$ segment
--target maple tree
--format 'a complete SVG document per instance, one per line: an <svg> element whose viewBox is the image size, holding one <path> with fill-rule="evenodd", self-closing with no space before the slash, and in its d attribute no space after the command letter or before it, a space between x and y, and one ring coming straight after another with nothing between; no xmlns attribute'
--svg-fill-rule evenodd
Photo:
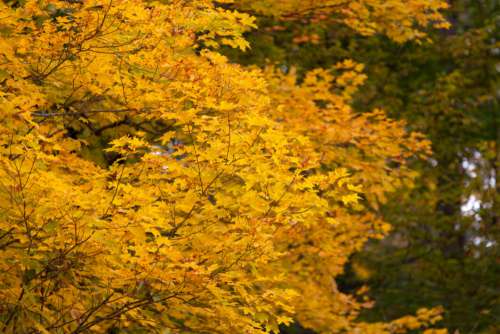
<svg viewBox="0 0 500 334"><path fill-rule="evenodd" d="M250 46L242 34L257 27L246 2L197 0L160 2L112 0L108 1L31 1L0 4L0 103L2 107L0 171L0 300L0 329L6 333L102 333L117 332L248 333L277 332L279 324L288 324L294 319L319 332L399 333L427 327L440 320L441 308L419 310L416 315L382 323L357 322L360 309L371 306L361 290L356 297L339 292L334 281L353 252L358 251L369 238L382 238L390 226L377 216L378 205L401 184L411 185L417 174L408 167L409 158L429 155L429 142L417 133L407 133L404 122L391 120L380 110L360 115L351 107L352 97L364 80L363 66L347 59L333 68L312 70L300 84L292 71L286 75L271 67L263 70L231 63L217 50L222 46L244 50ZM384 33L397 41L424 37L418 30L432 22L445 23L438 11L444 3L414 0L408 9L400 2L360 1L359 6L335 5L332 13L346 14L345 24L363 34ZM295 14L317 12L308 3L289 2ZM425 333L443 333L447 330L429 329ZM396 29L394 24L404 18L404 23Z"/></svg>
<svg viewBox="0 0 500 334"><path fill-rule="evenodd" d="M396 0L357 0L353 1L339 0L328 0L324 1L312 0L286 0L282 1L250 0L241 0L237 3L243 8L251 10L258 14L276 17L286 20L312 20L313 22L324 21L332 23L340 23L346 25L357 32L365 36L369 36L378 33L383 33L396 42L402 42L426 37L426 33L421 29L430 26L437 28L448 28L449 24L442 15L441 10L448 7L447 3L440 0L423 1L419 0L400 1Z"/></svg>

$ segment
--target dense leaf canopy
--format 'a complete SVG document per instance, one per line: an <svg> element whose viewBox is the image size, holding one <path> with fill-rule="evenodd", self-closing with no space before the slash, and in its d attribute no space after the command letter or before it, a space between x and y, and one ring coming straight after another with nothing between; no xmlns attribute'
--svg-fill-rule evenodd
<svg viewBox="0 0 500 334"><path fill-rule="evenodd" d="M0 3L0 150L0 332L5 333L252 333L278 332L278 327L296 322L319 333L403 333L414 330L437 334L447 330L428 329L441 319L443 310L436 302L425 305L409 315L367 322L359 314L373 305L363 287L347 293L336 285L351 255L361 250L369 239L382 239L391 228L382 214L391 195L418 185L416 161L429 161L432 143L403 120L392 120L382 108L359 101L365 87L373 87L362 60L348 53L327 64L260 62L247 52L255 39L273 38L274 32L308 22L320 27L337 26L346 39L383 38L388 43L422 43L433 37L425 30L449 27L440 10L447 7L443 1L408 0L318 1L244 1L178 0L153 2L137 0L41 1L27 0ZM308 34L305 45L317 39Z"/></svg>

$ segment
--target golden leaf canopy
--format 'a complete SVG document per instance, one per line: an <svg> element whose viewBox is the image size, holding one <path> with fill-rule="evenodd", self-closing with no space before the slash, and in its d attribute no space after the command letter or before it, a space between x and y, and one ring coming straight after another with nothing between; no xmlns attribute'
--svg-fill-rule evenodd
<svg viewBox="0 0 500 334"><path fill-rule="evenodd" d="M0 126L0 332L5 333L108 333L115 329L125 333L250 333L277 332L278 326L296 319L321 333L396 333L438 321L440 309L433 309L389 323L367 324L355 320L366 301L338 291L334 280L351 254L360 249L368 238L382 236L390 227L376 215L377 203L385 201L384 193L412 181L416 174L407 167L407 158L428 153L428 142L417 134L406 133L403 123L392 121L380 110L358 115L350 105L352 93L365 81L361 65L346 61L335 68L312 71L300 85L293 73L285 75L271 68L262 70L231 63L216 49L223 45L244 50L249 47L243 33L256 27L253 16L207 0L150 2L137 0L81 1L27 1L18 6L0 4L0 100L2 115ZM356 1L344 9L345 19L356 28L392 33L391 27L403 14L409 18L408 28L395 33L401 39L411 38L416 25L426 25L443 5L439 2L430 2L430 12L420 1L412 0L407 12L402 12L403 1ZM281 8L309 7L304 2L285 1Z"/></svg>

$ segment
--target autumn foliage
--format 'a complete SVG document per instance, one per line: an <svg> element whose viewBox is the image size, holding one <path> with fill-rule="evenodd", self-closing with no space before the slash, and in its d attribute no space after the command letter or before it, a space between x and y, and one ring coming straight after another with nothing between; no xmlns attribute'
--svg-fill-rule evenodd
<svg viewBox="0 0 500 334"><path fill-rule="evenodd" d="M417 314L386 323L371 324L355 321L360 310L371 305L361 291L355 297L338 291L335 281L351 254L359 250L368 238L381 238L391 227L376 213L387 192L412 183L417 174L408 167L408 160L429 155L429 144L419 133L407 133L404 123L388 119L382 110L361 114L351 108L351 97L366 79L362 65L346 59L334 68L314 70L299 80L292 69L285 74L271 66L263 69L232 64L218 50L223 46L245 50L250 46L242 34L256 26L252 15L281 15L250 8L248 2L106 0L102 1L27 1L20 4L0 3L0 146L0 333L258 333L278 331L278 326L295 320L319 333L399 333L428 327L440 319L440 309L421 309ZM335 16L361 34L384 33L398 42L425 36L419 29L431 24L446 24L438 11L445 6L441 1L391 1L333 1L326 14ZM282 1L287 16L309 15L317 4L312 1Z"/></svg>

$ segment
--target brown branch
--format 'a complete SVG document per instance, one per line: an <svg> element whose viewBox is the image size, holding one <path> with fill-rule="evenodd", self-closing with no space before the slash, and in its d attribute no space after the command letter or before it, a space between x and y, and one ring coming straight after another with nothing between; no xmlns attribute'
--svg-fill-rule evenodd
<svg viewBox="0 0 500 334"><path fill-rule="evenodd" d="M177 297L179 293L176 293L155 301L151 298L146 299L142 299L132 302L126 304L121 307L120 308L100 317L99 317L94 320L87 323L85 326L83 321L76 329L71 332L71 334L77 334L85 331L89 329L99 323L105 321L112 320L132 310L145 306L162 302Z"/></svg>
<svg viewBox="0 0 500 334"><path fill-rule="evenodd" d="M63 112L59 113L55 112L47 112L49 113L43 112L36 112L32 113L33 116L46 117L51 117L72 116L78 116L91 114L104 113L118 113L135 112L133 111L139 112L143 112L148 110L150 109L145 108L140 110L131 108L125 108L123 109L102 109L82 111L70 112Z"/></svg>

